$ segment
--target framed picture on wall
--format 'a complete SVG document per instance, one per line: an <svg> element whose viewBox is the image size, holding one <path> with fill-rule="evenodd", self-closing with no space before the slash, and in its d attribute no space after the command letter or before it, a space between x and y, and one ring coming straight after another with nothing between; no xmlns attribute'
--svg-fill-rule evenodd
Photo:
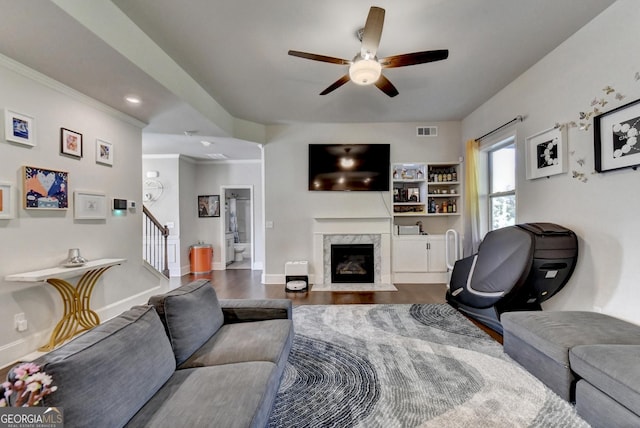
<svg viewBox="0 0 640 428"><path fill-rule="evenodd" d="M594 117L594 136L595 168L596 172L605 172L628 167L635 168L640 165L640 145L638 141L640 130L640 99Z"/></svg>
<svg viewBox="0 0 640 428"><path fill-rule="evenodd" d="M61 128L61 154L62 154L77 158L82 158L83 154L83 147L82 134L65 128Z"/></svg>
<svg viewBox="0 0 640 428"><path fill-rule="evenodd" d="M102 220L106 219L107 211L107 201L106 196L103 192L80 191L74 191L74 218L78 220Z"/></svg>
<svg viewBox="0 0 640 428"><path fill-rule="evenodd" d="M40 209L59 210L68 208L68 172L52 170L29 166L24 166L22 171L23 185L23 207L26 209Z"/></svg>
<svg viewBox="0 0 640 428"><path fill-rule="evenodd" d="M12 184L8 182L0 182L0 219L10 219L14 218L14 210L13 189Z"/></svg>
<svg viewBox="0 0 640 428"><path fill-rule="evenodd" d="M199 195L198 198L198 217L220 217L220 195Z"/></svg>
<svg viewBox="0 0 640 428"><path fill-rule="evenodd" d="M113 159L114 153L113 144L109 142L100 139L96 139L96 163L111 166L113 165Z"/></svg>
<svg viewBox="0 0 640 428"><path fill-rule="evenodd" d="M17 143L28 146L36 146L35 133L35 126L33 117L13 111L9 109L5 109L4 113L5 117L5 139L8 141Z"/></svg>
<svg viewBox="0 0 640 428"><path fill-rule="evenodd" d="M525 141L526 167L527 179L535 179L563 173L566 173L568 168L566 133L565 129L561 129L554 127L528 137Z"/></svg>

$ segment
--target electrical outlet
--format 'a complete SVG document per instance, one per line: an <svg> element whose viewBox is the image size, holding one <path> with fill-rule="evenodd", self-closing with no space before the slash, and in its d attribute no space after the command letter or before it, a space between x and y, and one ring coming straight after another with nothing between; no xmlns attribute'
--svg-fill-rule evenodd
<svg viewBox="0 0 640 428"><path fill-rule="evenodd" d="M19 313L14 315L14 325L17 330L17 331L22 332L28 329L28 324L24 313Z"/></svg>

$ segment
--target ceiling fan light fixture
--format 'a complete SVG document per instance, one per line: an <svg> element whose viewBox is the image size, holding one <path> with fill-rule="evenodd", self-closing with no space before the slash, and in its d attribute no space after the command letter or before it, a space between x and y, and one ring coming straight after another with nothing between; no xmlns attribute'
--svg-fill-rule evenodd
<svg viewBox="0 0 640 428"><path fill-rule="evenodd" d="M379 62L375 59L360 59L353 62L349 69L349 78L355 83L359 85L367 85L374 84L380 77L382 68Z"/></svg>

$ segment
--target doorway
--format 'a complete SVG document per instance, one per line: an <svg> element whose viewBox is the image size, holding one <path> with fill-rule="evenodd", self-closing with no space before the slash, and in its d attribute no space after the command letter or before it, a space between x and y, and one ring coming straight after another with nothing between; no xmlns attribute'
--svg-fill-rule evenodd
<svg viewBox="0 0 640 428"><path fill-rule="evenodd" d="M254 269L253 262L255 252L253 190L253 185L221 186L221 195L224 200L220 202L224 208L221 212L222 219L221 224L225 245L221 246L225 263L225 269Z"/></svg>

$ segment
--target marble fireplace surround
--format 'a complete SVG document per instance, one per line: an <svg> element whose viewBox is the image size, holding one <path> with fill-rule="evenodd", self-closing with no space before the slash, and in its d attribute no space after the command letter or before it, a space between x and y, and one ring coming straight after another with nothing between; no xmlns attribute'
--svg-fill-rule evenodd
<svg viewBox="0 0 640 428"><path fill-rule="evenodd" d="M375 284L391 284L391 221L389 217L315 217L314 221L313 234L313 256L314 284L326 284L331 282L330 266L331 262L331 244L374 244Z"/></svg>

